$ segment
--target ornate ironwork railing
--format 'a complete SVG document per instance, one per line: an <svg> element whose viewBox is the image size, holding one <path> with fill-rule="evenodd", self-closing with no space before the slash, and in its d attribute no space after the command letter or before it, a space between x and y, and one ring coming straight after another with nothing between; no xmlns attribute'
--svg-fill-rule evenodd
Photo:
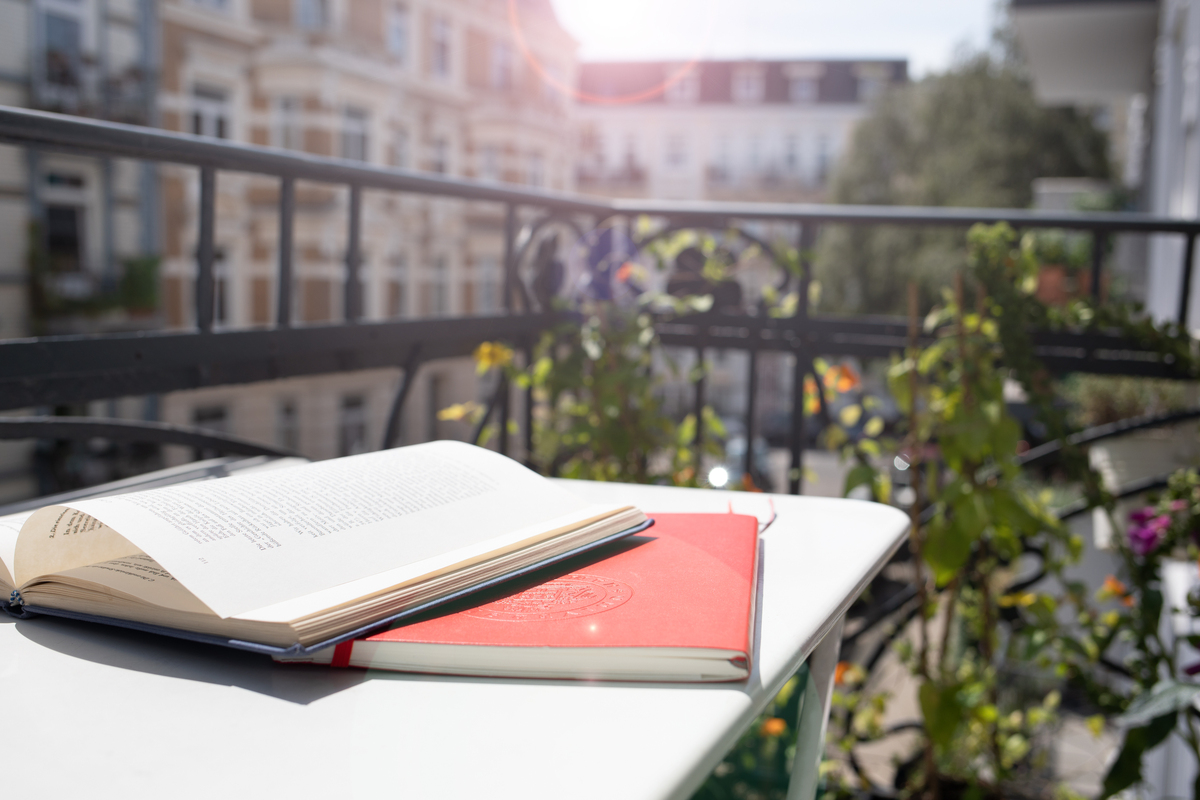
<svg viewBox="0 0 1200 800"><path fill-rule="evenodd" d="M52 337L0 342L0 410L390 366L405 370L382 445L389 446L414 377L422 363L469 354L480 342L500 339L526 346L563 315L536 309L519 268L534 243L532 233L554 221L581 232L611 219L647 215L664 220L668 228L730 229L752 222L786 222L798 227L800 252L810 250L820 226L830 224L965 227L975 223L1007 222L1018 228L1064 228L1092 236L1091 288L1099 296L1107 239L1122 232L1182 235L1185 242L1177 319L1187 320L1193 258L1200 221L1121 213L1048 213L1007 209L884 207L605 199L452 178L208 138L0 106L0 142L46 150L183 165L199 171L199 190L195 330ZM364 321L360 278L363 190L379 190L500 204L504 210L504 315L393 321ZM794 355L790 422L791 492L799 492L803 452L804 408L800 392L816 355L886 357L907 345L907 323L898 319L813 316L803 301L789 318L714 313L663 322L659 327L664 344L695 349L701 359L711 347L748 352L746 440L754 441L758 358L765 351ZM276 319L271 329L214 331L216 182L220 170L269 176L279 181ZM330 324L293 326L295 183L302 180L343 186L349 189L343 322ZM1043 333L1036 338L1039 352L1053 370L1174 377L1174 365L1113 333ZM784 273L782 289L793 287L806 299L809 265L802 264L799 276ZM31 435L30 421L0 429L0 438ZM531 211L542 212L520 239L519 223ZM704 406L704 380L695 382L695 406ZM155 428L150 438L168 442L175 432ZM245 445L215 436L207 441L214 447ZM203 433L184 431L180 442L195 444ZM501 450L509 449L506 423L499 425ZM496 408L505 423L511 411L506 399ZM66 436L70 432L60 425L46 436ZM747 471L754 448L746 447ZM527 414L524 436L532 435Z"/></svg>

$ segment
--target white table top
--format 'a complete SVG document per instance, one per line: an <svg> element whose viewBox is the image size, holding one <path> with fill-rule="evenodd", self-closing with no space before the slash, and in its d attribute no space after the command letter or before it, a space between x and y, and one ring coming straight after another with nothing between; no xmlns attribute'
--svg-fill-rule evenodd
<svg viewBox="0 0 1200 800"><path fill-rule="evenodd" d="M768 518L772 499L779 517L764 534L764 576L760 632L753 673L745 683L697 685L632 684L451 678L277 665L257 655L59 619L0 622L0 712L7 741L0 763L0 785L8 797L191 798L274 796L312 797L499 798L686 798L693 792L901 542L908 519L896 509L860 501L572 482L567 487L594 500L631 502L650 512L738 511Z"/></svg>

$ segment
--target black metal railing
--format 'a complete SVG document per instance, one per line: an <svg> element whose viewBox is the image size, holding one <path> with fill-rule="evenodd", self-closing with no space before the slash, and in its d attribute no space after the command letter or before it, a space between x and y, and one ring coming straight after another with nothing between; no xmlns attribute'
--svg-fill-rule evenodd
<svg viewBox="0 0 1200 800"><path fill-rule="evenodd" d="M564 315L535 309L519 266L531 249L532 233L549 222L564 222L580 234L608 220L648 215L665 220L668 228L735 229L750 222L787 222L799 228L799 252L809 252L822 224L964 227L977 223L1007 222L1020 229L1065 228L1092 236L1091 291L1099 298L1107 239L1122 232L1182 235L1186 241L1178 308L1180 324L1188 320L1192 262L1200 221L1121 213L1051 213L1006 209L840 206L769 203L612 200L445 177L220 140L0 106L0 142L38 149L184 165L199 169L199 202L195 310L196 330L46 338L0 342L0 410L21 408L390 366L403 368L405 374L390 413L383 447L394 442L398 418L421 363L469 354L481 341L506 340L525 348ZM363 191L369 189L496 203L504 207L504 315L364 323L360 276ZM794 316L778 319L752 314L706 314L662 322L659 329L664 344L694 349L701 363L711 348L748 352L746 442L754 440L758 357L766 351L793 355L790 491L801 491L804 418L802 386L816 355L886 357L908 344L907 322L888 318L842 318L814 316L803 301ZM279 181L278 303L272 329L214 331L216 186L220 170L267 175ZM295 186L298 179L349 187L343 323L293 327L291 316L293 286ZM1178 377L1177 367L1157 353L1112 333L1041 332L1036 339L1038 352L1054 370ZM810 264L803 263L797 277L784 271L782 288L793 286L807 299ZM495 406L505 435L511 410L507 395ZM517 226L533 210L542 215L530 221L522 244ZM528 453L532 434L527 395L524 431ZM697 410L704 406L704 379L694 385ZM753 447L745 448L748 472ZM171 432L155 431L160 441Z"/></svg>

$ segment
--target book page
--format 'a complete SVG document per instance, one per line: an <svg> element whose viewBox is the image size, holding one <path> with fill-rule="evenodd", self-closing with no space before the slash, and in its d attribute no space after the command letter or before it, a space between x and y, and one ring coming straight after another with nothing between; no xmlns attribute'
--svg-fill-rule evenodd
<svg viewBox="0 0 1200 800"><path fill-rule="evenodd" d="M14 570L15 554L17 537L23 524L34 513L30 511L0 517L0 583L6 588L15 587ZM4 596L0 597L0 604L8 602L7 591Z"/></svg>
<svg viewBox="0 0 1200 800"><path fill-rule="evenodd" d="M68 578L76 578L105 586L120 593L134 597L148 604L161 608L197 613L209 613L207 607L188 591L154 560L142 553L101 563L76 568L60 574Z"/></svg>
<svg viewBox="0 0 1200 800"><path fill-rule="evenodd" d="M585 503L510 459L472 445L444 441L338 459L269 472L173 486L133 494L71 502L68 507L95 518L155 560L219 616L228 617L313 594L321 590L458 550L488 552L490 539L587 507ZM59 546L34 524L36 517L24 529L17 548L18 578L22 583L35 576L33 570L53 561L45 553ZM87 564L133 554L125 551ZM40 558L24 559L40 547Z"/></svg>

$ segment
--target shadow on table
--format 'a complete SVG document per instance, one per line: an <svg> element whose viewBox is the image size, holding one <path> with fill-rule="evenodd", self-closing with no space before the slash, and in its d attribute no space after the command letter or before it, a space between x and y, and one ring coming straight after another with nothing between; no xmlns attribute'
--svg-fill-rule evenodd
<svg viewBox="0 0 1200 800"><path fill-rule="evenodd" d="M268 656L114 627L104 626L61 618L16 621L17 631L28 640L68 656L108 666L172 678L237 687L297 704L305 705L353 687L369 679L366 672L355 670L306 669L300 666L276 665Z"/></svg>

